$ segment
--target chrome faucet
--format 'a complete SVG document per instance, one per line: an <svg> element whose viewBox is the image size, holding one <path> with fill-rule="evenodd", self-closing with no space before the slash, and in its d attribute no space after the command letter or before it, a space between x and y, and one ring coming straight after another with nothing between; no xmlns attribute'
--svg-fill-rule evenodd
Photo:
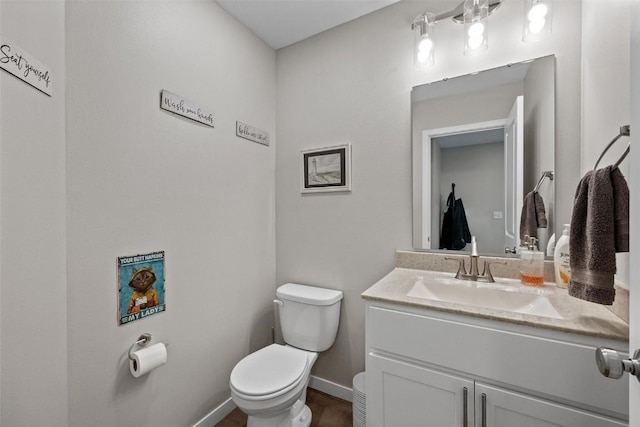
<svg viewBox="0 0 640 427"><path fill-rule="evenodd" d="M490 283L494 283L495 281L491 272L490 266L492 262L487 261L485 260L483 264L483 269L482 273L479 273L478 264L479 255L478 255L476 242L475 240L475 236L472 236L470 260L470 267L468 272L466 268L464 258L445 257L445 260L447 260L459 262L459 267L455 277L456 279L474 281L484 281ZM505 262L494 261L493 263L506 264Z"/></svg>

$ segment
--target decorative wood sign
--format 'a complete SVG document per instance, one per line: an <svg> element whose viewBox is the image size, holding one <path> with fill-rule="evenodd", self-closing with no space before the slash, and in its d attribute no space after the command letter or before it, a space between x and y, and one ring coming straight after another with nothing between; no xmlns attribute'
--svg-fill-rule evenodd
<svg viewBox="0 0 640 427"><path fill-rule="evenodd" d="M194 103L168 91L162 89L161 94L161 103L160 107L165 110L209 126L214 127L213 119L213 115L203 108Z"/></svg>
<svg viewBox="0 0 640 427"><path fill-rule="evenodd" d="M245 139L268 146L269 146L269 133L257 128L250 126L239 121L236 121L236 135Z"/></svg>
<svg viewBox="0 0 640 427"><path fill-rule="evenodd" d="M49 96L52 96L52 74L49 69L14 43L3 37L0 40L0 68L1 68L42 92Z"/></svg>

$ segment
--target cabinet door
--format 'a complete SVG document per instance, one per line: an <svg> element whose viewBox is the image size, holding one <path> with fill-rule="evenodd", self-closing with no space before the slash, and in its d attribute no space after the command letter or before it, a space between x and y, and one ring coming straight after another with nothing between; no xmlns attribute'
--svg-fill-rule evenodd
<svg viewBox="0 0 640 427"><path fill-rule="evenodd" d="M475 391L476 419L476 427L608 427L617 427L628 426L623 422L575 409L565 406L479 383L476 383Z"/></svg>
<svg viewBox="0 0 640 427"><path fill-rule="evenodd" d="M366 418L368 427L473 427L474 412L473 401L473 381L435 371L398 360L369 354L367 364L367 386Z"/></svg>

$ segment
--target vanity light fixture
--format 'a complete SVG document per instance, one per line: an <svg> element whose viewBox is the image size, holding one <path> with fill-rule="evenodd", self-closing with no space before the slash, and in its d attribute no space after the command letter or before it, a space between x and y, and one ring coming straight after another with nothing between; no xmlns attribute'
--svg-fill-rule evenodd
<svg viewBox="0 0 640 427"><path fill-rule="evenodd" d="M434 52L437 43L434 39L434 28L436 23L444 19L451 18L455 23L464 24L464 35L465 39L463 54L469 56L475 55L488 50L488 17L499 8L503 0L465 0L452 10L436 15L432 13L426 12L416 17L412 23L411 27L414 33L414 63L417 69L425 69L435 64ZM551 22L552 0L524 0L525 5L523 38L524 42L539 40L547 33L551 31Z"/></svg>
<svg viewBox="0 0 640 427"><path fill-rule="evenodd" d="M523 41L527 42L539 40L541 38L547 33L551 32L551 22L552 0L525 0L525 10L523 30Z"/></svg>
<svg viewBox="0 0 640 427"><path fill-rule="evenodd" d="M414 63L417 68L427 68L434 65L434 43L433 39L435 20L435 14L427 12L416 17L412 24L412 28L414 32Z"/></svg>

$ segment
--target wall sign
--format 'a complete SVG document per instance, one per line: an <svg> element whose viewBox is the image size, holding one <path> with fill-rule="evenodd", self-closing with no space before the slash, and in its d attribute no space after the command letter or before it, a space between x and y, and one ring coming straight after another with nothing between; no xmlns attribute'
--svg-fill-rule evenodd
<svg viewBox="0 0 640 427"><path fill-rule="evenodd" d="M164 279L165 275L164 264L164 251L150 253L131 256L118 257L117 263L118 275L118 324L120 325L144 318L166 310Z"/></svg>
<svg viewBox="0 0 640 427"><path fill-rule="evenodd" d="M213 119L213 115L209 112L196 104L170 92L162 89L161 94L161 103L160 107L165 110L182 116L209 126L214 127Z"/></svg>
<svg viewBox="0 0 640 427"><path fill-rule="evenodd" d="M239 121L236 121L236 135L245 139L268 146L269 146L269 133L257 128L250 126Z"/></svg>
<svg viewBox="0 0 640 427"><path fill-rule="evenodd" d="M49 96L52 96L52 74L50 70L14 43L3 37L0 40L0 67L30 85Z"/></svg>

